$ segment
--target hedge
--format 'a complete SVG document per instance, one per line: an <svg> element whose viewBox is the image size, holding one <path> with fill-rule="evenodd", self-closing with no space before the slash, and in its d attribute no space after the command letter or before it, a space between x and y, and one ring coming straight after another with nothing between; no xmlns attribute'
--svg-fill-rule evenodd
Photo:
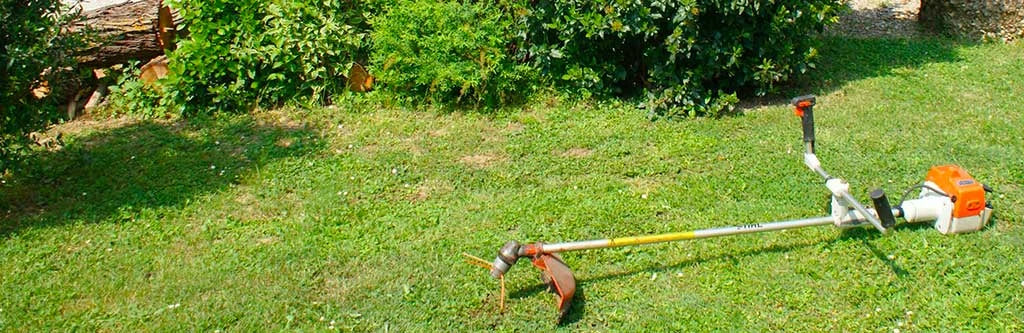
<svg viewBox="0 0 1024 333"><path fill-rule="evenodd" d="M370 1L178 0L192 35L172 56L172 68L179 77L174 83L176 101L196 111L241 109L256 103L275 103L294 98L320 98L345 87L340 78L353 61L369 62L369 69L379 76L379 89L397 98L419 103L507 103L542 86L589 95L606 95L637 99L655 115L715 115L735 102L738 95L770 93L776 85L814 67L814 35L836 19L842 0L534 0L464 1L386 0Z"/></svg>

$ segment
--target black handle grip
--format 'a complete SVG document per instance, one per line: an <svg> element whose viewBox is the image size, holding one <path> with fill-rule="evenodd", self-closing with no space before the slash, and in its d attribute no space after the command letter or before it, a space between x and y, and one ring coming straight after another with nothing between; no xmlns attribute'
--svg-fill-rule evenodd
<svg viewBox="0 0 1024 333"><path fill-rule="evenodd" d="M804 95L792 99L791 103L796 109L796 114L802 118L803 138L804 143L809 143L813 152L815 137L813 109L816 104L816 96L812 95Z"/></svg>
<svg viewBox="0 0 1024 333"><path fill-rule="evenodd" d="M880 221L882 222L882 226L888 229L894 227L896 223L889 200L882 189L879 188L872 191L870 194L875 209Z"/></svg>

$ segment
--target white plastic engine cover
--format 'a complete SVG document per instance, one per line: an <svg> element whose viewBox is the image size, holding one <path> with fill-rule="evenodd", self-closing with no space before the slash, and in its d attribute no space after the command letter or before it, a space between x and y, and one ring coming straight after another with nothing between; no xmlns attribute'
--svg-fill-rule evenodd
<svg viewBox="0 0 1024 333"><path fill-rule="evenodd" d="M983 228L991 215L992 208L985 208L980 215L957 218L953 218L952 213L954 206L953 202L947 197L924 188L919 199L909 200L901 205L904 218L909 222L921 222L934 221L933 227L943 234L956 234L977 231ZM926 182L925 185L936 187L934 183Z"/></svg>

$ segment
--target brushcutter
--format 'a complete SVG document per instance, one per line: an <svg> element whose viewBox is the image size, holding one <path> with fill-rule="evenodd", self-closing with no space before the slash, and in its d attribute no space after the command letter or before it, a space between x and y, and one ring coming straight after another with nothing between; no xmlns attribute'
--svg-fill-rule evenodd
<svg viewBox="0 0 1024 333"><path fill-rule="evenodd" d="M556 295L560 321L568 312L576 290L576 281L571 271L558 254L564 252L618 247L688 240L828 225L843 228L870 226L884 234L896 225L896 217L900 217L910 223L932 222L935 229L944 234L964 233L979 230L985 226L993 210L984 197L992 190L972 178L964 169L954 165L933 166L926 175L925 181L908 189L903 197L915 190L921 190L915 199L902 201L893 208L883 190L877 188L869 193L873 208L866 207L851 194L849 185L845 180L832 176L825 171L815 152L814 109L816 98L810 95L793 98L792 104L801 120L805 150L803 157L805 165L824 179L825 186L831 193L831 212L829 216L750 224L662 234L554 243L539 242L522 244L511 240L501 247L496 258L489 266L491 276L501 279L520 258L528 258L541 272L542 280Z"/></svg>

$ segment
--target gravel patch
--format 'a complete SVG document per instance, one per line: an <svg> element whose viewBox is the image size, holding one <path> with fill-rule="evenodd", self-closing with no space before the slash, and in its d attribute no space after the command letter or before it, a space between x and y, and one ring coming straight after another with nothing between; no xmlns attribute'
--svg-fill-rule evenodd
<svg viewBox="0 0 1024 333"><path fill-rule="evenodd" d="M923 35L917 21L917 17L920 7L920 0L848 0L848 4L851 10L841 16L838 24L828 29L827 33L831 34L867 38L889 37L906 38L913 38Z"/></svg>

